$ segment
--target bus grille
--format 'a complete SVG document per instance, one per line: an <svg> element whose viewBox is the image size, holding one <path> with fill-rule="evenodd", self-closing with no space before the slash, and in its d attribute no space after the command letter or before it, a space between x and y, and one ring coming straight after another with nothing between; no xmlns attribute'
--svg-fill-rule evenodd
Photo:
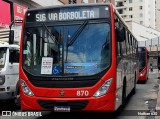
<svg viewBox="0 0 160 119"><path fill-rule="evenodd" d="M54 107L57 106L70 106L71 111L78 111L83 109L87 106L88 102L89 101L73 101L61 102L46 100L39 100L37 101L42 108L49 110L54 110Z"/></svg>

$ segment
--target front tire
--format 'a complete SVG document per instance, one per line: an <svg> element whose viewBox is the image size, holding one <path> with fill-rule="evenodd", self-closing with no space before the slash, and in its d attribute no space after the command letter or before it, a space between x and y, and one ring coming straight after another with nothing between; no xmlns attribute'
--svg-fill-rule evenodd
<svg viewBox="0 0 160 119"><path fill-rule="evenodd" d="M115 113L116 115L120 115L120 114L123 110L125 108L126 102L126 83L125 79L123 83L122 96L122 103L120 107L119 106L118 111L117 109Z"/></svg>
<svg viewBox="0 0 160 119"><path fill-rule="evenodd" d="M18 108L20 108L20 94L19 89L16 93L14 101L15 106Z"/></svg>
<svg viewBox="0 0 160 119"><path fill-rule="evenodd" d="M122 107L124 108L126 104L126 81L124 80L122 93Z"/></svg>
<svg viewBox="0 0 160 119"><path fill-rule="evenodd" d="M136 83L137 85L136 78L136 74L135 74L134 87L132 90L131 94L134 95L136 92Z"/></svg>

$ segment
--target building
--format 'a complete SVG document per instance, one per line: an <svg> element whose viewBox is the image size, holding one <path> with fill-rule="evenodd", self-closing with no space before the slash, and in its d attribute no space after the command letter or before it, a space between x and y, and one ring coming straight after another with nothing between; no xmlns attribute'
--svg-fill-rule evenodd
<svg viewBox="0 0 160 119"><path fill-rule="evenodd" d="M41 5L42 6L46 6L59 5L64 5L62 4L64 3L59 0L45 0L47 1L41 0L30 0L37 3Z"/></svg>
<svg viewBox="0 0 160 119"><path fill-rule="evenodd" d="M24 7L29 9L34 8L42 7L42 5L38 4L39 3L32 1L34 0L13 0L13 2L18 4Z"/></svg>
<svg viewBox="0 0 160 119"><path fill-rule="evenodd" d="M129 28L133 33L139 42L140 41L145 41L151 39L156 38L160 36L160 32L150 27L147 27L143 25L140 25L139 23L132 21L128 21L126 22Z"/></svg>
<svg viewBox="0 0 160 119"><path fill-rule="evenodd" d="M145 26L150 27L154 29L155 27L155 0L115 0L115 4L116 8L121 15L123 19L124 18L125 21L133 21Z"/></svg>
<svg viewBox="0 0 160 119"><path fill-rule="evenodd" d="M156 0L156 17L155 21L156 23L156 27L155 25L156 30L160 31L160 0Z"/></svg>
<svg viewBox="0 0 160 119"><path fill-rule="evenodd" d="M16 0L12 1L8 0L0 0L0 29L4 28L8 28L11 23L11 21L16 20L22 20L27 9L33 8L42 7L42 6L33 1L29 0L25 1L27 0ZM13 9L11 9L11 5L13 2Z"/></svg>
<svg viewBox="0 0 160 119"><path fill-rule="evenodd" d="M90 3L105 3L110 2L114 4L115 4L115 0L47 0L47 2L44 2L44 0L31 0L43 6L47 6L58 5L69 4L73 2L75 4Z"/></svg>
<svg viewBox="0 0 160 119"><path fill-rule="evenodd" d="M5 28L9 26L11 20L10 13L10 5L7 3L1 0L0 1L0 29L3 28Z"/></svg>
<svg viewBox="0 0 160 119"><path fill-rule="evenodd" d="M129 22L125 22L127 23L129 28L133 33L137 40L138 40L139 46L145 46L147 47L149 51L155 51L159 50L160 52L160 32L152 28L144 26L145 25L139 25L141 24L131 21L127 21Z"/></svg>
<svg viewBox="0 0 160 119"><path fill-rule="evenodd" d="M92 3L101 2L104 0L75 0L76 2L76 4L88 3ZM71 0L60 0L61 2L65 4L69 4L69 1L73 1Z"/></svg>
<svg viewBox="0 0 160 119"><path fill-rule="evenodd" d="M87 3L105 3L110 2L114 4L115 2L115 0L75 0L76 2L76 4ZM69 0L58 0L65 4L69 4ZM73 0L71 0L71 1L72 1Z"/></svg>

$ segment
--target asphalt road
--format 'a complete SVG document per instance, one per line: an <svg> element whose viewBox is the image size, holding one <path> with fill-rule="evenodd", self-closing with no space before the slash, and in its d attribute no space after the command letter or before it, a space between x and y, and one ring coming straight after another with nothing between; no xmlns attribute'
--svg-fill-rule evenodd
<svg viewBox="0 0 160 119"><path fill-rule="evenodd" d="M14 116L11 117L7 116L1 116L2 115L2 111L11 111L12 113L14 112L20 112L20 109L13 107L11 102L10 101L4 102L0 102L0 115L0 119L39 119L45 119L51 117L52 117L52 119L64 118L69 119L74 119L78 118L87 119L127 119L155 119L155 116L151 116L151 115L148 116L144 115L146 111L153 114L156 114L156 110L155 112L157 100L157 96L159 89L160 79L157 78L158 76L157 70L154 70L154 72L150 72L149 78L145 84L139 83L136 86L136 94L128 98L126 106L122 112L119 115L113 114L112 113L112 117L108 117L111 116L110 114L102 113L53 113L48 111L44 112L40 112L42 116L32 116L32 113L30 117L26 116L16 116L18 113L14 113L16 115ZM28 115L28 112L27 113Z"/></svg>
<svg viewBox="0 0 160 119"><path fill-rule="evenodd" d="M156 113L157 96L159 89L160 79L156 78L158 77L158 73L157 70L152 71L154 72L150 72L149 78L145 84L137 84L136 93L135 95L131 96L128 100L127 104L124 110L116 119L153 119L155 118L154 114L156 115L157 111ZM146 115L148 114L146 113L151 114L151 111L153 115Z"/></svg>

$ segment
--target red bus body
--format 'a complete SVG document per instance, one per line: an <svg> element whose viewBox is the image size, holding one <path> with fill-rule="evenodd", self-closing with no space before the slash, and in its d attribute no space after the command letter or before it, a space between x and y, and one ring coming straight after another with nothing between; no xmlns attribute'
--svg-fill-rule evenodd
<svg viewBox="0 0 160 119"><path fill-rule="evenodd" d="M148 53L149 53L147 49L144 47L140 47L138 48L139 50L138 49L139 57L143 57L143 59L141 58L139 58L140 64L141 65L141 62L145 62L144 63L142 67L140 66L139 73L139 80L137 81L146 81L148 79L149 71L149 62Z"/></svg>
<svg viewBox="0 0 160 119"><path fill-rule="evenodd" d="M117 65L117 57L115 33L115 25L114 14L116 13L112 5L108 4L110 10L111 24L110 29L111 27L111 44L112 42L111 49L111 63L109 68L101 78L94 85L90 86L80 87L76 87L73 83L73 88L71 87L66 88L60 87L52 88L37 86L34 85L39 85L39 82L36 82L32 83L27 75L28 75L25 71L23 67L23 57L22 59L24 52L23 47L24 39L23 41L24 36L25 26L25 22L23 26L23 31L21 43L20 54L20 68L19 66L20 74L20 78L21 82L20 89L21 109L24 110L51 110L58 111L56 110L55 110L55 106L70 106L71 108L71 112L73 108L73 110L90 111L109 111L114 112L122 103L122 91L124 86L125 88L126 97L135 87L135 85L138 79L138 66L136 65L129 69L131 70L122 69L122 65ZM108 80L112 80L108 90L106 94L98 97L93 96L98 89ZM23 85L27 85L32 93L31 94L30 92L31 96L25 94L24 91L23 86L26 87ZM130 66L135 63L132 62L130 65L127 60L126 63ZM137 42L133 41L133 44L134 42L136 47L137 46ZM22 85L22 82L26 83ZM84 5L79 5L80 7ZM60 111L66 111L64 110L66 109L62 110ZM130 78L130 77L134 77L135 78ZM133 71L135 72L130 72Z"/></svg>

